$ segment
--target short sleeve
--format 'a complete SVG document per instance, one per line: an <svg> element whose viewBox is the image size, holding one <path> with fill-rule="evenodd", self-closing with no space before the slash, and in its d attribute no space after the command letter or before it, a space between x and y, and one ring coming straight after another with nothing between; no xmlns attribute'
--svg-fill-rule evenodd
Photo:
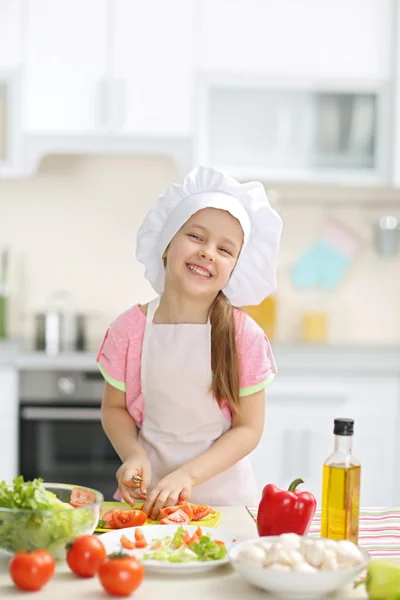
<svg viewBox="0 0 400 600"><path fill-rule="evenodd" d="M270 344L268 339L264 332L252 318L245 313L241 313L237 323L237 347L239 359L240 377L240 396L248 396L266 388L274 378L277 372L277 368Z"/></svg>
<svg viewBox="0 0 400 600"><path fill-rule="evenodd" d="M128 338L125 334L123 324L119 317L110 327L106 333L97 355L96 361L100 371L107 382L114 387L122 391L126 392L126 370L128 346Z"/></svg>

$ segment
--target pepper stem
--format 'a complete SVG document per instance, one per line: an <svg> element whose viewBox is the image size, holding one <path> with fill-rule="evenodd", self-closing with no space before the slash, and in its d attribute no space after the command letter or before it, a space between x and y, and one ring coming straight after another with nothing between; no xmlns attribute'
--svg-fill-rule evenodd
<svg viewBox="0 0 400 600"><path fill-rule="evenodd" d="M297 478L291 483L287 491L294 492L296 488L299 484L305 483L304 482L301 478Z"/></svg>

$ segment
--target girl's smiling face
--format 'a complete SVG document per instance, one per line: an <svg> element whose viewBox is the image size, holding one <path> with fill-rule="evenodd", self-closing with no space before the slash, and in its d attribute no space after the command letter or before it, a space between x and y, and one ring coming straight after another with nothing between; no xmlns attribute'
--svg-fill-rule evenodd
<svg viewBox="0 0 400 600"><path fill-rule="evenodd" d="M166 286L170 285L186 294L197 296L210 296L211 301L216 294L226 286L239 256L243 242L243 232L239 221L226 211L213 208L206 208L195 213L182 227L174 237L165 252L166 262Z"/></svg>

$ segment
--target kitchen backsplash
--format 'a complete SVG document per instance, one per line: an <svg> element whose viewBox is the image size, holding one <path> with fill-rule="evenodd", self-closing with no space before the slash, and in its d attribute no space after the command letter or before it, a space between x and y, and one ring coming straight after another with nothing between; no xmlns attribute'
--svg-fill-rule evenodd
<svg viewBox="0 0 400 600"><path fill-rule="evenodd" d="M95 156L53 156L45 159L35 177L25 180L0 181L0 246L11 247L9 332L12 337L27 343L33 339L34 313L45 309L50 295L57 290L69 290L76 299L78 310L88 315L88 337L90 349L96 349L106 328L116 315L134 303L148 301L154 294L144 279L142 267L134 259L136 231L146 211L171 182L180 180L182 176L171 160L161 157ZM298 339L301 316L308 306L316 304L328 312L328 343L394 345L400 345L400 249L395 257L381 258L376 254L372 227L381 214L400 213L400 193L397 193L398 208L377 207L365 209L350 202L375 193L377 202L385 198L396 199L396 193L333 187L323 189L281 185L275 187L283 200L276 205L284 220L284 231L281 246L277 303L277 340L292 341ZM292 284L292 266L314 241L327 218L333 218L347 225L358 237L360 246L339 286L322 297L311 291L299 291ZM331 201L340 201L340 206L313 204L319 193Z"/></svg>

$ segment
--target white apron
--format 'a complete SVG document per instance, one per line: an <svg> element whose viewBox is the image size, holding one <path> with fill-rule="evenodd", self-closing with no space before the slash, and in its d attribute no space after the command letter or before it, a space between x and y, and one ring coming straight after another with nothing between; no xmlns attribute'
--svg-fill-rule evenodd
<svg viewBox="0 0 400 600"><path fill-rule="evenodd" d="M158 483L162 478L204 452L222 435L231 428L231 422L225 418L211 392L211 324L153 324L153 318L161 300L158 298L149 303L142 350L141 367L141 383L144 402L142 427L139 434L139 442L146 451L152 467L152 487ZM219 475L194 487L192 491L191 501L198 504L225 505L256 505L260 499L250 461L246 457Z"/></svg>

